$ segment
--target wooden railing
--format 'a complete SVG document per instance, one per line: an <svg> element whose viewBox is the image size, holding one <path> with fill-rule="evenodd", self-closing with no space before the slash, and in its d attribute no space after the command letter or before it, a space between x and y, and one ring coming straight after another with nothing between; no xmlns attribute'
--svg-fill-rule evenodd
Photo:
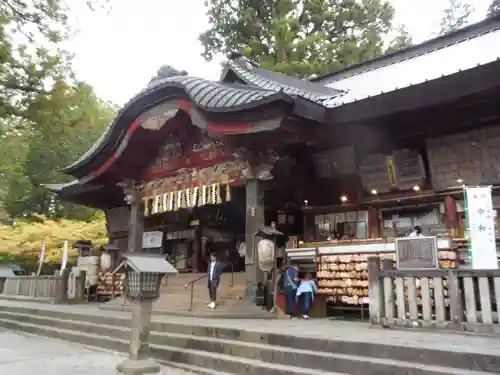
<svg viewBox="0 0 500 375"><path fill-rule="evenodd" d="M411 271L390 269L390 266L385 269L381 269L381 263L378 257L369 258L368 267L370 311L370 322L375 325L413 327L414 328L451 329L463 331L500 334L500 270L468 270L464 269L448 270L419 270Z"/></svg>
<svg viewBox="0 0 500 375"><path fill-rule="evenodd" d="M69 272L65 271L62 275L36 276L20 276L4 278L0 278L0 296L9 297L20 297L29 300L37 300L46 301L54 303L60 303L72 300L78 301L83 300L83 283L80 276L72 280L69 279Z"/></svg>

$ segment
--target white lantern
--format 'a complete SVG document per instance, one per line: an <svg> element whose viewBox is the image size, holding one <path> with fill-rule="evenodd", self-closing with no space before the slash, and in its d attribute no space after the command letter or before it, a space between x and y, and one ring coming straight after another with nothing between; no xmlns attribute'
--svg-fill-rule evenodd
<svg viewBox="0 0 500 375"><path fill-rule="evenodd" d="M102 253L101 258L101 269L103 272L107 272L111 267L111 255L108 253Z"/></svg>
<svg viewBox="0 0 500 375"><path fill-rule="evenodd" d="M268 239L263 239L259 241L257 249L258 251L259 266L263 272L269 272L273 269L274 265L274 258L275 246L274 242Z"/></svg>

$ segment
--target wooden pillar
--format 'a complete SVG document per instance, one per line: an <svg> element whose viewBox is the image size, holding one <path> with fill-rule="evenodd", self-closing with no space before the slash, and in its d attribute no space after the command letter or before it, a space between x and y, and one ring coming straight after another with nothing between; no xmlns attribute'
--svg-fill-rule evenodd
<svg viewBox="0 0 500 375"><path fill-rule="evenodd" d="M314 220L314 216L315 216L313 212L309 212L305 211L303 216L304 220L304 242L312 242L317 241L317 233L316 226Z"/></svg>
<svg viewBox="0 0 500 375"><path fill-rule="evenodd" d="M127 252L142 252L142 238L144 230L144 207L138 190L132 183L132 186L128 186L124 188L127 200L130 206L129 217L128 243L127 248Z"/></svg>
<svg viewBox="0 0 500 375"><path fill-rule="evenodd" d="M444 218L445 226L451 237L458 237L460 234L458 221L457 206L456 200L450 196L446 196L444 200Z"/></svg>
<svg viewBox="0 0 500 375"><path fill-rule="evenodd" d="M255 302L256 296L257 284L264 281L263 273L258 266L258 261L257 244L259 239L253 235L265 225L264 220L264 195L260 181L256 179L246 179L246 214L245 237L246 250L245 265L245 269L247 277L247 287L245 292L246 298L252 302Z"/></svg>
<svg viewBox="0 0 500 375"><path fill-rule="evenodd" d="M62 303L67 302L68 298L68 287L70 271L69 269L64 269L61 274L57 281L56 298L56 303Z"/></svg>
<svg viewBox="0 0 500 375"><path fill-rule="evenodd" d="M369 209L368 207L368 238L381 238L380 227L379 211L378 209L374 207L370 207Z"/></svg>
<svg viewBox="0 0 500 375"><path fill-rule="evenodd" d="M192 247L193 252L192 259L192 272L196 273L201 272L201 262L202 264L201 256L202 248L201 233L201 229L200 225L197 225L197 226L193 228L194 233Z"/></svg>

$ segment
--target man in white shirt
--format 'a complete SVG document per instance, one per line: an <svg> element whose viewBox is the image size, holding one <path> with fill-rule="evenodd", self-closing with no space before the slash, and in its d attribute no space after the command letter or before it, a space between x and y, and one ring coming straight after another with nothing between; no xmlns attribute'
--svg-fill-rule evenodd
<svg viewBox="0 0 500 375"><path fill-rule="evenodd" d="M409 234L409 237L416 237L423 236L422 232L422 228L419 226L415 226L413 231Z"/></svg>
<svg viewBox="0 0 500 375"><path fill-rule="evenodd" d="M219 261L217 261L215 253L210 253L210 262L208 266L208 285L210 301L211 301L208 307L215 310L216 304L217 289L219 285L222 269L221 265Z"/></svg>

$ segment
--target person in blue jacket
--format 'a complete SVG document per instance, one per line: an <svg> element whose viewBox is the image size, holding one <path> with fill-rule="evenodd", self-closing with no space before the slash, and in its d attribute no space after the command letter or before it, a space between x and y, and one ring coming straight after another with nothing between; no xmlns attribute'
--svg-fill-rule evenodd
<svg viewBox="0 0 500 375"><path fill-rule="evenodd" d="M284 275L283 285L283 289L285 297L285 313L292 319L294 315L294 311L296 302L296 293L298 286L299 282L298 265L292 265L285 269Z"/></svg>

